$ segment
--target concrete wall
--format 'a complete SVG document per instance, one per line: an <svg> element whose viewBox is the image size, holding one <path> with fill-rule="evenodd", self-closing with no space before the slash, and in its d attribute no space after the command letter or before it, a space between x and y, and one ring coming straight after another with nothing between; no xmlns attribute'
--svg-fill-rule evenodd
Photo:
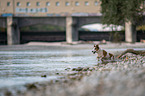
<svg viewBox="0 0 145 96"><path fill-rule="evenodd" d="M16 16L42 16L59 15L65 15L72 14L77 15L77 13L81 13L78 15L86 15L83 13L100 13L100 1L98 0L0 0L0 14L9 13L11 13L15 15Z"/></svg>
<svg viewBox="0 0 145 96"><path fill-rule="evenodd" d="M0 0L0 15L4 13L14 13L14 9L13 2L14 4L13 0ZM9 3L9 4L8 5L8 3Z"/></svg>
<svg viewBox="0 0 145 96"><path fill-rule="evenodd" d="M26 43L32 41L38 41L51 42L62 41L66 41L66 33L64 32L19 32L21 33L20 38L20 42L22 43ZM108 41L110 40L113 41L113 40L110 36L110 32L87 32L79 31L79 40L86 41L100 41L104 39ZM5 32L0 32L0 44L6 45L7 43L7 33ZM145 33L142 31L138 31L137 34L137 41L138 43L141 39L145 39ZM125 41L125 34L121 34L122 37L122 41Z"/></svg>
<svg viewBox="0 0 145 96"><path fill-rule="evenodd" d="M0 17L0 27L5 28L6 28L6 18L4 17Z"/></svg>
<svg viewBox="0 0 145 96"><path fill-rule="evenodd" d="M65 27L66 25L66 17L14 17L14 20L17 21L18 21L18 23L19 27L23 27L28 26L40 24L47 24L61 26ZM100 23L101 23L101 16L92 16L88 17L72 17L75 18L75 24L78 24L78 27L80 27L87 24ZM6 28L6 17L1 17L0 20L1 24L0 22L0 27Z"/></svg>

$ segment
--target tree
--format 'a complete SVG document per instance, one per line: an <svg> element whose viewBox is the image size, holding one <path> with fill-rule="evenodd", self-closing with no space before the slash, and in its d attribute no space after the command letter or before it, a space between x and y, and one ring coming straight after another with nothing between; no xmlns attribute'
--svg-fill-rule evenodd
<svg viewBox="0 0 145 96"><path fill-rule="evenodd" d="M136 26L141 20L143 16L142 14L144 9L143 5L144 1L145 0L101 0L101 5L102 9L101 14L102 12L102 23L105 24L109 25L112 24L117 25L121 25L125 24L126 28L125 27L126 35L131 35L132 37L131 39L126 37L126 41L128 42L132 42L137 41L132 39L135 39L136 35L135 30L136 32L135 28Z"/></svg>

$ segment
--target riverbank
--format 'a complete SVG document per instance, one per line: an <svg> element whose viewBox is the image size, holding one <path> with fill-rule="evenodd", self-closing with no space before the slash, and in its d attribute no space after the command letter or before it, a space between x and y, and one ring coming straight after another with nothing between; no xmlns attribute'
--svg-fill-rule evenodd
<svg viewBox="0 0 145 96"><path fill-rule="evenodd" d="M65 77L59 80L55 80L50 82L43 82L38 83L28 84L25 87L26 89L22 91L16 92L14 96L59 96L57 95L64 96L145 96L145 57L143 56L137 56L130 53L124 56L128 58L121 59L123 60L120 62L109 63L106 65L102 65L104 64L97 65L91 68L81 68L81 67L74 69L70 69ZM9 94L13 94L11 93L6 93ZM10 95L5 95L8 96L12 96ZM58 73L58 75L60 74L62 73Z"/></svg>
<svg viewBox="0 0 145 96"><path fill-rule="evenodd" d="M92 67L82 67L72 68L66 67L66 72L64 73L55 73L62 78L56 80L52 80L48 82L39 82L30 84L26 84L26 85L16 90L15 89L15 88L12 90L8 88L7 89L3 89L0 91L6 95L4 96L59 96L57 95L64 96L97 96L95 95L102 96L145 96L145 57L143 56L136 55L132 54L128 54L124 55L122 59L119 61L106 64L97 64ZM132 44L122 44L119 46L115 46L120 44L109 44L109 43L106 45L101 45L101 48L106 48L110 49L115 47L120 49L123 48L144 48L145 45L142 43L143 44L136 43L136 45ZM73 45L66 45L64 46L78 48L87 48L91 46L93 46L93 42L90 46L90 44L76 44L72 46ZM45 78L45 77L46 76L42 77Z"/></svg>

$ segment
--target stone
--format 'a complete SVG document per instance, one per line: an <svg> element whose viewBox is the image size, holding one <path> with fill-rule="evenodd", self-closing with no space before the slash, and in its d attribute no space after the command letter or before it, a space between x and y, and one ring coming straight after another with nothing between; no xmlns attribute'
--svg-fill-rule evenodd
<svg viewBox="0 0 145 96"><path fill-rule="evenodd" d="M41 77L47 77L47 75L41 75Z"/></svg>

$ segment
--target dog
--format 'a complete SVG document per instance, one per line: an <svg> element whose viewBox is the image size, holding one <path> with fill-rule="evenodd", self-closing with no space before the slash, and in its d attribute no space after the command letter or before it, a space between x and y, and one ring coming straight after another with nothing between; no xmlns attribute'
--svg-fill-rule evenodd
<svg viewBox="0 0 145 96"><path fill-rule="evenodd" d="M98 62L100 59L101 61L108 60L114 60L114 55L110 53L107 52L107 51L100 49L99 45L94 45L94 47L92 51L93 54L97 53L97 58Z"/></svg>

